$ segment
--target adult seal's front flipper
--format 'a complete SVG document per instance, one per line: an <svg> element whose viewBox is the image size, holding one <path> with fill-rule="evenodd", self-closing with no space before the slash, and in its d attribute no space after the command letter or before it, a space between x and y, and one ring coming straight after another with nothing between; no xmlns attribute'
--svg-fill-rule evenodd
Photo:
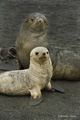
<svg viewBox="0 0 80 120"><path fill-rule="evenodd" d="M54 92L55 91L56 92L65 93L65 90L58 85L55 85L51 80L52 90L50 91Z"/></svg>
<svg viewBox="0 0 80 120"><path fill-rule="evenodd" d="M33 105L31 106L35 105L34 106L37 105L41 103L43 99L42 100L42 95L40 98L38 97L34 99L31 95L30 101L30 105Z"/></svg>

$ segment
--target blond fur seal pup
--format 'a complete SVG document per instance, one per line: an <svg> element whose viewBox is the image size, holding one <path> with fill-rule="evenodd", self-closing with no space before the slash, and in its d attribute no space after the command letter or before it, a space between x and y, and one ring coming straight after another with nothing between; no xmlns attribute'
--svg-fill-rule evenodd
<svg viewBox="0 0 80 120"><path fill-rule="evenodd" d="M21 27L16 40L16 47L18 59L19 65L19 69L27 69L29 66L30 57L29 56L32 49L39 46L44 46L45 48L47 41L46 43L47 37L46 38L47 34L47 26L48 22L46 17L42 14L38 13L33 13L31 14L26 18Z"/></svg>
<svg viewBox="0 0 80 120"><path fill-rule="evenodd" d="M0 74L0 93L6 94L9 95L22 95L31 94L32 98L34 98L36 100L37 98L40 99L42 95L41 92L42 89L45 88L49 90L52 90L50 81L52 76L52 65L50 57L49 52L45 47L37 47L33 49L30 54L30 64L29 69L23 70L19 70L7 72ZM38 102L39 104L39 101Z"/></svg>

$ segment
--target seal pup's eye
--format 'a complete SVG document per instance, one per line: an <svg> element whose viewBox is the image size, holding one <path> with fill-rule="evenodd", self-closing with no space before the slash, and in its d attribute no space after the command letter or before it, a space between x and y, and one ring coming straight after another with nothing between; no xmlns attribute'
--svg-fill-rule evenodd
<svg viewBox="0 0 80 120"><path fill-rule="evenodd" d="M38 52L34 53L37 55L40 53Z"/></svg>
<svg viewBox="0 0 80 120"><path fill-rule="evenodd" d="M33 19L32 17L31 22L34 22L34 18Z"/></svg>
<svg viewBox="0 0 80 120"><path fill-rule="evenodd" d="M47 54L49 54L48 51Z"/></svg>

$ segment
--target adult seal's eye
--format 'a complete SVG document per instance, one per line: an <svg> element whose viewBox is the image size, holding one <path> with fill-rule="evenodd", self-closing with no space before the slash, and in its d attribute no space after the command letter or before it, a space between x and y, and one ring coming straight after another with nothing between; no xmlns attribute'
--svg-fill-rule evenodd
<svg viewBox="0 0 80 120"><path fill-rule="evenodd" d="M38 52L34 53L37 55L40 53Z"/></svg>
<svg viewBox="0 0 80 120"><path fill-rule="evenodd" d="M34 22L34 18L33 19L32 17L31 22Z"/></svg>

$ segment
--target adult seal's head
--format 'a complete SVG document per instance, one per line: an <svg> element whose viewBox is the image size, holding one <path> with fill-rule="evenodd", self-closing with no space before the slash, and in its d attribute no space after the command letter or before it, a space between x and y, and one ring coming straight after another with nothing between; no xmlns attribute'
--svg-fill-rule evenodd
<svg viewBox="0 0 80 120"><path fill-rule="evenodd" d="M26 29L27 28L31 31L35 33L39 32L43 32L46 31L47 25L48 25L48 21L46 17L42 14L38 13L32 13L31 16L30 14L28 18L26 18L25 23L23 23L24 28Z"/></svg>
<svg viewBox="0 0 80 120"><path fill-rule="evenodd" d="M18 57L19 69L25 69L29 67L29 65L30 57L29 57L31 50L35 48L36 47L41 46L45 47L47 44L47 31L48 21L47 19L43 14L39 13L33 13L29 15L24 21L21 27L17 37L16 44L17 55Z"/></svg>

